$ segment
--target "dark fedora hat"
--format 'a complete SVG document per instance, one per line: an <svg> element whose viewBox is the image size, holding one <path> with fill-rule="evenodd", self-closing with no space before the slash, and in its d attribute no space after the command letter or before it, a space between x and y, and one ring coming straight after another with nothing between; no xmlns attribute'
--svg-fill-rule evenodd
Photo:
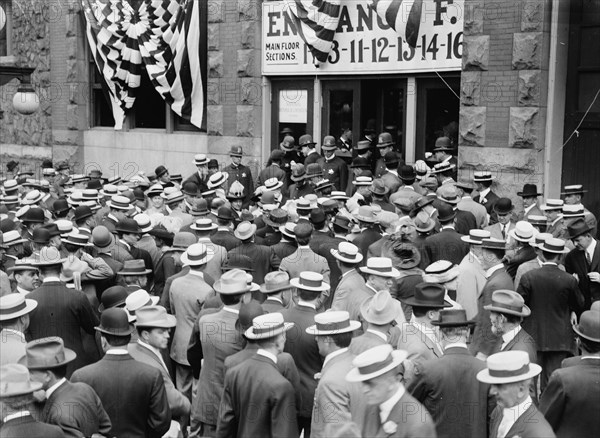
<svg viewBox="0 0 600 438"><path fill-rule="evenodd" d="M448 307L452 306L444 301L445 293L445 288L439 284L431 283L423 283L416 284L414 296L404 299L400 299L403 303L408 305L427 308L442 308Z"/></svg>
<svg viewBox="0 0 600 438"><path fill-rule="evenodd" d="M430 197L422 196L421 197L417 199L414 205L414 212L416 213L425 207L425 206L430 205L434 202L434 198Z"/></svg>
<svg viewBox="0 0 600 438"><path fill-rule="evenodd" d="M50 234L50 238L58 236L62 233L61 232L59 229L57 224L55 223L50 223L44 226L44 228L48 230Z"/></svg>
<svg viewBox="0 0 600 438"><path fill-rule="evenodd" d="M34 230L33 229L32 238L33 242L39 244L46 245L50 242L50 238L51 238L49 230L43 227L39 227Z"/></svg>
<svg viewBox="0 0 600 438"><path fill-rule="evenodd" d="M389 188L385 186L384 182L382 179L378 178L378 179L373 180L371 187L370 186L369 191L375 195L380 196L384 196L389 192Z"/></svg>
<svg viewBox="0 0 600 438"><path fill-rule="evenodd" d="M417 179L416 178L416 172L413 166L409 165L404 165L400 167L399 171L399 175L400 179L404 181L408 180L408 181Z"/></svg>
<svg viewBox="0 0 600 438"><path fill-rule="evenodd" d="M516 194L520 197L537 197L543 195L537 191L537 185L533 184L525 184L522 191Z"/></svg>
<svg viewBox="0 0 600 438"><path fill-rule="evenodd" d="M182 189L182 193L191 196L197 196L200 194L199 189L197 184L191 181L187 181L189 182L184 183Z"/></svg>
<svg viewBox="0 0 600 438"><path fill-rule="evenodd" d="M576 220L567 226L568 238L570 239L574 239L581 235L586 233L590 233L592 229L588 225L585 220L580 218Z"/></svg>
<svg viewBox="0 0 600 438"><path fill-rule="evenodd" d="M108 309L125 306L126 300L128 293L126 288L122 286L118 285L106 289L102 294L101 299L101 303L98 309L99 312L103 312Z"/></svg>
<svg viewBox="0 0 600 438"><path fill-rule="evenodd" d="M73 219L76 222L85 218L90 217L94 214L89 206L85 205L80 205L74 210L74 214Z"/></svg>
<svg viewBox="0 0 600 438"><path fill-rule="evenodd" d="M155 174L157 178L159 178L169 171L168 170L164 165L159 165L155 170Z"/></svg>
<svg viewBox="0 0 600 438"><path fill-rule="evenodd" d="M311 210L309 219L312 224L317 225L323 224L326 220L326 215L323 209L321 208L315 208Z"/></svg>
<svg viewBox="0 0 600 438"><path fill-rule="evenodd" d="M135 329L133 325L129 324L129 320L127 310L120 308L110 308L101 313L100 325L94 328L98 332L114 336L119 336L124 337L130 335Z"/></svg>
<svg viewBox="0 0 600 438"><path fill-rule="evenodd" d="M134 219L124 218L117 223L114 229L118 232L129 234L142 234L140 227Z"/></svg>
<svg viewBox="0 0 600 438"><path fill-rule="evenodd" d="M250 302L242 304L239 310L238 320L236 322L235 326L239 331L244 332L250 328L253 324L253 320L258 316L263 315L266 313L259 302L255 300L251 300Z"/></svg>
<svg viewBox="0 0 600 438"><path fill-rule="evenodd" d="M513 211L514 207L510 198L499 198L495 203L493 208L496 213L501 215L505 215L510 213Z"/></svg>
<svg viewBox="0 0 600 438"><path fill-rule="evenodd" d="M451 139L447 137L438 137L440 138L436 139L434 147L433 152L440 152L453 151L454 147L452 146Z"/></svg>
<svg viewBox="0 0 600 438"><path fill-rule="evenodd" d="M169 246L172 246L174 237L174 233L172 233L168 231L164 228L158 227L156 227L149 231L149 235L156 237L160 239L164 242Z"/></svg>
<svg viewBox="0 0 600 438"><path fill-rule="evenodd" d="M24 215L21 219L23 223L44 223L45 221L45 216L44 211L40 208L30 208Z"/></svg>
<svg viewBox="0 0 600 438"><path fill-rule="evenodd" d="M443 327L471 327L475 325L475 321L471 320L467 320L466 313L465 309L447 309L440 311L440 312L438 321L432 321L432 325Z"/></svg>
<svg viewBox="0 0 600 438"><path fill-rule="evenodd" d="M456 217L456 213L451 205L450 205L446 203L442 203L438 208L438 220L441 222L448 222L452 220Z"/></svg>
<svg viewBox="0 0 600 438"><path fill-rule="evenodd" d="M371 168L367 159L362 157L356 157L352 162L350 166L350 168L369 169Z"/></svg>
<svg viewBox="0 0 600 438"><path fill-rule="evenodd" d="M238 254L234 254L226 260L222 265L221 268L224 271L228 271L234 269L240 269L247 272L254 272L253 264L253 260L249 257L245 255Z"/></svg>

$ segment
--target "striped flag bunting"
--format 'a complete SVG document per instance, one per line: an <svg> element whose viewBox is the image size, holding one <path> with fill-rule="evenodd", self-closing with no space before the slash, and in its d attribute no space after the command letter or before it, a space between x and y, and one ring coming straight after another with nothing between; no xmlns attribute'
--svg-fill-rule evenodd
<svg viewBox="0 0 600 438"><path fill-rule="evenodd" d="M322 63L327 61L328 55L332 47L335 34L339 21L341 8L340 5L341 0L285 0L285 11L289 17L295 24L299 34L304 41L308 46L316 61Z"/></svg>
<svg viewBox="0 0 600 438"><path fill-rule="evenodd" d="M199 0L145 0L136 12L126 0L82 0L86 23L86 35L96 64L106 82L109 91L115 123L115 129L122 129L126 111L132 108L135 102L136 90L140 87L143 65L154 87L175 113L201 128L204 98L200 64L200 11Z"/></svg>
<svg viewBox="0 0 600 438"><path fill-rule="evenodd" d="M371 0L371 6L384 21L399 34L410 47L415 48L418 42L419 32L421 23L423 0Z"/></svg>

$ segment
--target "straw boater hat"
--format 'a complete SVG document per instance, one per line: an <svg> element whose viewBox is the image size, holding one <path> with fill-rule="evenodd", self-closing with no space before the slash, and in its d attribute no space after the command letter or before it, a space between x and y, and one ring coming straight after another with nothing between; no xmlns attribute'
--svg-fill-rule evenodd
<svg viewBox="0 0 600 438"><path fill-rule="evenodd" d="M480 371L477 375L477 379L481 382L493 385L520 382L535 377L541 373L542 369L539 365L530 362L529 354L526 351L515 350L511 351L505 351L490 355L486 360L487 368Z"/></svg>
<svg viewBox="0 0 600 438"><path fill-rule="evenodd" d="M256 232L257 226L249 222L241 222L237 227L234 232L234 236L239 239L243 241L251 238Z"/></svg>
<svg viewBox="0 0 600 438"><path fill-rule="evenodd" d="M475 171L474 174L473 181L476 182L480 182L493 181L494 177L492 176L491 172L485 171Z"/></svg>
<svg viewBox="0 0 600 438"><path fill-rule="evenodd" d="M215 189L219 187L225 183L228 179L229 176L228 173L219 171L214 174L210 177L207 185L210 190Z"/></svg>
<svg viewBox="0 0 600 438"><path fill-rule="evenodd" d="M29 370L24 366L20 364L15 364L9 363L0 367L0 382L3 382L0 386L0 399L21 396L34 393L42 388L42 383L31 381Z"/></svg>
<svg viewBox="0 0 600 438"><path fill-rule="evenodd" d="M19 360L19 364L26 366L30 371L35 370L41 370L57 368L67 364L75 360L77 356L74 351L64 347L64 341L59 337L49 337L39 339L29 342L26 346L26 354Z"/></svg>
<svg viewBox="0 0 600 438"><path fill-rule="evenodd" d="M545 241L546 240L553 237L551 233L538 233L534 238L534 240L530 245L535 248L539 248Z"/></svg>
<svg viewBox="0 0 600 438"><path fill-rule="evenodd" d="M475 245L481 245L484 239L489 238L491 235L490 231L483 230L477 229L473 229L469 231L469 236L462 236L461 239L464 242Z"/></svg>
<svg viewBox="0 0 600 438"><path fill-rule="evenodd" d="M185 265L194 266L201 266L207 263L213 258L214 252L205 245L201 243L197 243L188 247L186 251L182 254L181 258L181 262Z"/></svg>
<svg viewBox="0 0 600 438"><path fill-rule="evenodd" d="M367 265L359 268L362 273L378 276L390 278L396 278L401 274L398 270L392 266L392 259L385 257L372 257L367 259Z"/></svg>
<svg viewBox="0 0 600 438"><path fill-rule="evenodd" d="M295 238L295 234L294 230L296 226L296 223L292 222L287 222L285 225L281 225L279 228L280 233L290 239L294 240Z"/></svg>
<svg viewBox="0 0 600 438"><path fill-rule="evenodd" d="M508 314L523 317L528 317L531 313L531 311L527 305L525 305L523 297L518 293L514 291L504 289L500 289L493 292L491 304L484 306L484 309L495 312L504 314Z"/></svg>
<svg viewBox="0 0 600 438"><path fill-rule="evenodd" d="M196 154L194 158L194 163L197 167L198 166L208 165L209 160L207 156L204 154Z"/></svg>
<svg viewBox="0 0 600 438"><path fill-rule="evenodd" d="M285 322L282 314L277 312L273 313L258 316L253 319L253 324L244 334L245 337L252 340L268 339L279 335L291 329L296 324Z"/></svg>
<svg viewBox="0 0 600 438"><path fill-rule="evenodd" d="M7 269L7 273L12 273L26 271L37 271L37 268L32 265L33 260L31 259L21 259L15 261L15 265Z"/></svg>
<svg viewBox="0 0 600 438"><path fill-rule="evenodd" d="M581 204L569 204L563 206L563 219L585 218L585 207Z"/></svg>
<svg viewBox="0 0 600 438"><path fill-rule="evenodd" d="M516 240L520 242L527 243L531 243L535 235L535 230L532 224L528 222L524 221L518 221L513 229L509 230L509 236Z"/></svg>
<svg viewBox="0 0 600 438"><path fill-rule="evenodd" d="M377 325L385 325L390 323L396 319L402 312L401 305L399 301L391 297L389 291L384 290L371 297L367 298L360 307L360 312L363 319L369 323Z"/></svg>
<svg viewBox="0 0 600 438"><path fill-rule="evenodd" d="M274 191L280 189L284 184L284 183L276 178L270 178L265 181L264 186L265 190L270 191Z"/></svg>
<svg viewBox="0 0 600 438"><path fill-rule="evenodd" d="M439 260L431 264L426 267L425 272L423 276L423 281L430 283L437 283L441 284L449 282L457 278L460 272L459 267L450 261L446 260Z"/></svg>
<svg viewBox="0 0 600 438"><path fill-rule="evenodd" d="M37 301L31 299L27 299L20 293L11 293L0 297L0 321L5 321L18 318L29 313L35 309L38 305Z"/></svg>
<svg viewBox="0 0 600 438"><path fill-rule="evenodd" d="M546 226L548 222L546 216L538 215L530 215L526 217L526 220L534 226Z"/></svg>
<svg viewBox="0 0 600 438"><path fill-rule="evenodd" d="M399 367L408 356L407 352L403 350L394 350L390 344L383 344L369 349L357 356L352 363L353 367L346 376L346 380L350 382L362 382L367 381L382 375Z"/></svg>
<svg viewBox="0 0 600 438"><path fill-rule="evenodd" d="M305 329L306 333L317 336L328 336L351 332L355 331L361 327L361 323L358 321L350 320L350 314L346 311L335 311L331 310L326 312L321 313L314 315L315 324Z"/></svg>
<svg viewBox="0 0 600 438"><path fill-rule="evenodd" d="M540 208L541 210L546 211L556 210L560 210L562 211L564 205L564 201L559 199L547 199L545 204L541 205Z"/></svg>
<svg viewBox="0 0 600 438"><path fill-rule="evenodd" d="M358 247L352 243L346 242L340 242L337 249L330 249L330 252L334 258L343 262L352 264L354 263L358 264L363 260L363 256Z"/></svg>
<svg viewBox="0 0 600 438"><path fill-rule="evenodd" d="M330 285L322 280L324 279L322 274L317 273L308 271L305 271L300 273L298 278L294 278L290 280L290 284L297 289L305 290L315 292L320 292L325 291L330 289Z"/></svg>
<svg viewBox="0 0 600 438"><path fill-rule="evenodd" d="M201 219L197 219L189 228L193 230L206 232L214 230L218 228L218 227L211 219L207 218L203 218Z"/></svg>
<svg viewBox="0 0 600 438"><path fill-rule="evenodd" d="M573 185L565 186L563 192L561 192L561 196L566 196L575 194L579 194L583 195L584 194L588 191L583 189L583 185L579 184L575 184L577 185Z"/></svg>
<svg viewBox="0 0 600 438"><path fill-rule="evenodd" d="M565 248L565 241L561 239L557 238L548 238L542 243L538 247L540 250L551 253L558 254L566 254L570 252L569 248Z"/></svg>
<svg viewBox="0 0 600 438"><path fill-rule="evenodd" d="M125 302L125 309L127 310L131 317L135 317L135 312L142 307L153 306L157 305L161 297L156 296L152 296L146 291L142 289L133 292L126 297Z"/></svg>
<svg viewBox="0 0 600 438"><path fill-rule="evenodd" d="M60 253L58 249L54 247L45 247L40 250L39 254L35 254L32 258L32 266L37 267L47 267L52 266L61 265L65 262L66 258L62 258Z"/></svg>

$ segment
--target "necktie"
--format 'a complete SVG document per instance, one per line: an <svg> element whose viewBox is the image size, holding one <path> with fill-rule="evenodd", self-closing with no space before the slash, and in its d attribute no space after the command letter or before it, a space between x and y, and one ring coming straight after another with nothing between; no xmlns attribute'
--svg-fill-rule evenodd
<svg viewBox="0 0 600 438"><path fill-rule="evenodd" d="M504 241L506 238L506 225L502 225L502 235Z"/></svg>
<svg viewBox="0 0 600 438"><path fill-rule="evenodd" d="M591 257L588 251L586 249L585 253L588 266L588 268L591 267L591 261L592 263Z"/></svg>

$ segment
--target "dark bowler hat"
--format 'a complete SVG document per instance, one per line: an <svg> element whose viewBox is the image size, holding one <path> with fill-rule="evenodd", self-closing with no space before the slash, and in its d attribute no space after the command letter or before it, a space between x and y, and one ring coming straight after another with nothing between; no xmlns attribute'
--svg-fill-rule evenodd
<svg viewBox="0 0 600 438"><path fill-rule="evenodd" d="M583 234L591 232L591 228L587 224L584 219L579 219L574 221L574 222L567 226L568 236L569 239L574 239Z"/></svg>
<svg viewBox="0 0 600 438"><path fill-rule="evenodd" d="M399 170L399 175L400 179L404 181L409 180L415 180L416 178L416 172L413 166L407 165L403 165Z"/></svg>
<svg viewBox="0 0 600 438"><path fill-rule="evenodd" d="M32 238L33 242L39 244L45 245L49 244L50 238L50 234L49 230L43 227L39 227L34 230L33 229Z"/></svg>
<svg viewBox="0 0 600 438"><path fill-rule="evenodd" d="M56 223L52 223L45 225L44 228L47 229L50 234L50 238L55 237L60 235L61 233Z"/></svg>
<svg viewBox="0 0 600 438"><path fill-rule="evenodd" d="M517 196L525 198L526 197L537 197L542 195L542 194L538 192L537 187L535 184L525 184L523 189L521 192L517 192Z"/></svg>
<svg viewBox="0 0 600 438"><path fill-rule="evenodd" d="M30 208L25 214L22 218L22 222L25 223L44 223L45 221L45 216L44 211L40 208Z"/></svg>
<svg viewBox="0 0 600 438"><path fill-rule="evenodd" d="M442 152L453 151L454 147L452 146L450 138L446 137L441 137L437 139L436 139L434 147L433 152Z"/></svg>
<svg viewBox="0 0 600 438"><path fill-rule="evenodd" d="M219 168L219 164L217 160L215 159L211 159L210 161L209 159L208 166L207 166L209 169L214 168Z"/></svg>
<svg viewBox="0 0 600 438"><path fill-rule="evenodd" d="M309 219L312 224L318 225L324 223L326 220L326 216L324 210L320 208L315 208L311 210Z"/></svg>
<svg viewBox="0 0 600 438"><path fill-rule="evenodd" d="M76 222L86 218L89 217L93 216L93 213L90 207L86 205L80 205L75 209L73 219Z"/></svg>
<svg viewBox="0 0 600 438"><path fill-rule="evenodd" d="M255 300L251 300L250 302L242 304L239 310L238 320L237 320L235 325L237 329L243 332L247 330L252 327L254 318L258 316L263 315L266 313L259 302Z"/></svg>
<svg viewBox="0 0 600 438"><path fill-rule="evenodd" d="M155 170L155 174L157 178L159 178L169 171L168 170L164 165L159 165Z"/></svg>
<svg viewBox="0 0 600 438"><path fill-rule="evenodd" d="M207 201L203 198L196 200L196 201L190 213L193 216L205 216L209 214L211 212L209 211Z"/></svg>
<svg viewBox="0 0 600 438"><path fill-rule="evenodd" d="M316 145L316 142L314 142L312 136L309 134L304 134L306 135L302 135L299 140L299 146L301 147L308 146L312 146Z"/></svg>
<svg viewBox="0 0 600 438"><path fill-rule="evenodd" d="M110 308L101 313L100 325L94 328L98 332L114 336L120 336L124 337L132 334L134 330L133 325L130 325L127 311L122 308Z"/></svg>
<svg viewBox="0 0 600 438"><path fill-rule="evenodd" d="M272 151L270 157L272 161L279 161L285 158L285 152L280 149L276 149ZM293 145L292 143L292 147L293 149Z"/></svg>
<svg viewBox="0 0 600 438"><path fill-rule="evenodd" d="M362 157L356 157L352 162L350 166L352 168L369 169L370 167L369 163L367 159Z"/></svg>
<svg viewBox="0 0 600 438"><path fill-rule="evenodd" d="M182 194L183 193L190 196L197 196L200 194L198 188L197 184L191 181L184 183L182 190Z"/></svg>
<svg viewBox="0 0 600 438"><path fill-rule="evenodd" d="M323 175L323 171L321 167L318 163L312 163L307 166L306 172L306 176L307 178L316 177L320 177Z"/></svg>
<svg viewBox="0 0 600 438"><path fill-rule="evenodd" d="M451 205L444 203L438 207L438 220L441 222L448 222L452 220L456 217L456 213L452 207Z"/></svg>
<svg viewBox="0 0 600 438"><path fill-rule="evenodd" d="M445 293L445 288L439 284L431 283L420 283L415 286L415 291L414 296L401 300L405 304L413 306L429 308L443 308L452 306L444 301Z"/></svg>
<svg viewBox="0 0 600 438"><path fill-rule="evenodd" d="M494 211L498 214L502 215L506 215L512 212L514 208L514 207L510 198L499 198L494 205Z"/></svg>
<svg viewBox="0 0 600 438"><path fill-rule="evenodd" d="M128 234L142 234L140 227L134 219L125 218L116 223L115 230L118 232Z"/></svg>
<svg viewBox="0 0 600 438"><path fill-rule="evenodd" d="M235 220L235 217L231 208L226 206L223 206L218 209L216 217L223 220L227 220L231 221Z"/></svg>
<svg viewBox="0 0 600 438"><path fill-rule="evenodd" d="M296 164L296 165L292 167L291 180L295 182L301 181L302 180L306 178L306 170L304 165L302 164Z"/></svg>
<svg viewBox="0 0 600 438"><path fill-rule="evenodd" d="M174 237L174 233L172 233L163 228L157 227L156 227L149 231L150 235L158 238L165 242L168 246L172 246Z"/></svg>
<svg viewBox="0 0 600 438"><path fill-rule="evenodd" d="M394 145L393 139L391 134L387 132L384 132L379 135L378 139L377 148L381 148Z"/></svg>
<svg viewBox="0 0 600 438"><path fill-rule="evenodd" d="M86 188L89 189L101 190L102 188L102 181L99 179L91 179L87 184Z"/></svg>
<svg viewBox="0 0 600 438"><path fill-rule="evenodd" d="M475 321L471 320L467 320L466 313L465 309L448 309L440 311L439 318L437 321L433 321L432 324L433 325L441 327L471 327L475 325Z"/></svg>
<svg viewBox="0 0 600 438"><path fill-rule="evenodd" d="M398 159L397 154L393 151L389 151L391 152L386 153L384 157L384 161L386 165L392 165L397 164L399 160Z"/></svg>
<svg viewBox="0 0 600 438"><path fill-rule="evenodd" d="M109 309L120 307L125 307L126 299L128 295L126 288L122 286L118 285L109 288L104 291L101 297L101 303L98 309L99 312L103 312Z"/></svg>
<svg viewBox="0 0 600 438"><path fill-rule="evenodd" d="M76 359L77 355L74 351L64 347L64 341L59 337L48 337L39 339L29 342L26 346L26 355L19 360L19 364L24 365L30 370L42 370L58 368L71 362Z"/></svg>
<svg viewBox="0 0 600 438"><path fill-rule="evenodd" d="M295 141L294 137L290 135L286 135L280 145L281 148L286 151L291 151L294 149L295 145ZM279 152L283 152L280 149ZM272 157L272 159L276 159L274 158Z"/></svg>
<svg viewBox="0 0 600 438"><path fill-rule="evenodd" d="M594 310L590 310L582 313L578 324L573 328L576 333L581 337L585 339L596 343L600 343L600 312Z"/></svg>

